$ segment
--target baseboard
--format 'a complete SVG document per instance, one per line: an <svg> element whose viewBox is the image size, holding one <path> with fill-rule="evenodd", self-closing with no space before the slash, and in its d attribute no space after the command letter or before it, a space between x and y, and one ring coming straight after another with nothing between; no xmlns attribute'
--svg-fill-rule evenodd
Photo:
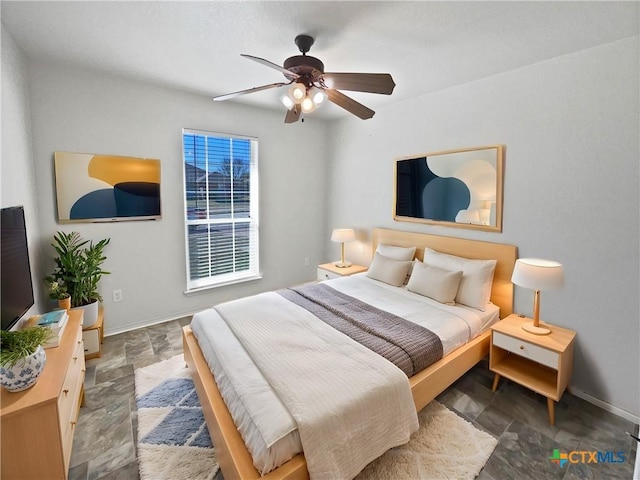
<svg viewBox="0 0 640 480"><path fill-rule="evenodd" d="M200 308L190 312L186 312L165 317L154 319L144 322L132 324L128 325L124 328L112 330L105 330L104 336L111 336L147 327L159 324L164 323L182 318L191 316L203 310L203 308Z"/></svg>
<svg viewBox="0 0 640 480"><path fill-rule="evenodd" d="M612 413L628 420L636 424L640 424L640 417L627 411L620 408L612 405L590 395L582 391L578 390L573 387L570 387L570 393L582 399L599 407L608 412Z"/></svg>

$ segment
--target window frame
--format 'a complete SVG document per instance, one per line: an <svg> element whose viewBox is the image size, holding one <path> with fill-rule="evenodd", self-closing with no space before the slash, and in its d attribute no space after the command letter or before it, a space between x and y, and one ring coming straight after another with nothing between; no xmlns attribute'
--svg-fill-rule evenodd
<svg viewBox="0 0 640 480"><path fill-rule="evenodd" d="M182 184L185 249L186 283L186 294L217 287L261 279L259 257L259 198L258 153L259 143L256 137L200 130L188 128L182 128ZM234 217L233 213L234 193L234 181L230 181L230 204L231 208L230 217L218 218L211 218L209 204L211 195L221 190L209 190L209 174L206 178L206 219L189 219L188 213L189 205L187 186L185 135L192 135L205 137L205 143L207 138L216 138L228 140L248 140L250 145L249 154L249 213L247 217ZM191 280L190 232L189 227L195 225L222 225L231 224L233 229L238 224L249 225L249 269L245 270L213 275L211 269L213 265L210 257L208 262L209 276ZM231 248L235 250L235 232ZM229 166L233 170L233 159ZM236 264L234 259L233 264L235 269ZM206 244L211 245L209 239Z"/></svg>

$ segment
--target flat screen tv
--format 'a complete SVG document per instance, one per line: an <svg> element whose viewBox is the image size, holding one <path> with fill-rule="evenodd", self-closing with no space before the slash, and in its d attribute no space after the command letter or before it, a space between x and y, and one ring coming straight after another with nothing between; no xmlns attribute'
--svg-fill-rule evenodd
<svg viewBox="0 0 640 480"><path fill-rule="evenodd" d="M63 152L55 152L54 159L58 222L63 223L94 222L109 222L133 220L155 220L161 218L160 189L160 179L161 171L160 160L143 158L110 155Z"/></svg>
<svg viewBox="0 0 640 480"><path fill-rule="evenodd" d="M22 206L1 208L1 228L0 232L1 252L0 268L1 282L1 330L8 330L34 305L34 298L26 231L24 211Z"/></svg>

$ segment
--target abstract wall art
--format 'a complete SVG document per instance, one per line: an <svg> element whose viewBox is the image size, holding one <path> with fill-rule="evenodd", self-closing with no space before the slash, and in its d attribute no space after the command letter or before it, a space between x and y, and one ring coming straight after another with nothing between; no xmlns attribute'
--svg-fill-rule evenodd
<svg viewBox="0 0 640 480"><path fill-rule="evenodd" d="M128 220L153 220L161 218L160 191L161 168L159 160L142 158L109 155L60 152L54 152L56 194L58 218L59 223L124 221Z"/></svg>
<svg viewBox="0 0 640 480"><path fill-rule="evenodd" d="M484 146L424 154L396 159L394 220L435 224L447 226L496 231L502 231L502 210L504 145Z"/></svg>

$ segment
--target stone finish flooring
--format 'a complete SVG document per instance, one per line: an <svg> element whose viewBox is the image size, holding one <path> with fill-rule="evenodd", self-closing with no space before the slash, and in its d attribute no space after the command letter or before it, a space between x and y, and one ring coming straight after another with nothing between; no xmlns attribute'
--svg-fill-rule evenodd
<svg viewBox="0 0 640 480"><path fill-rule="evenodd" d="M624 432L631 432L638 436L638 426L567 393L556 406L556 426L549 426L546 399L503 378L495 394L491 390L493 375L488 369L488 361L482 361L436 399L475 425L498 439L499 443L480 475L478 480L525 479L632 479L637 442ZM102 358L87 361L85 388L85 404L81 409L74 440L69 478L86 480L107 479L139 479L136 453L137 413L134 392L134 370L182 353L181 327L189 323L190 317L181 319L104 338ZM618 452L623 452L624 463L567 463L562 468L549 460L555 448L562 453L577 451L615 452L611 459L617 459ZM223 480L219 473L215 480Z"/></svg>

